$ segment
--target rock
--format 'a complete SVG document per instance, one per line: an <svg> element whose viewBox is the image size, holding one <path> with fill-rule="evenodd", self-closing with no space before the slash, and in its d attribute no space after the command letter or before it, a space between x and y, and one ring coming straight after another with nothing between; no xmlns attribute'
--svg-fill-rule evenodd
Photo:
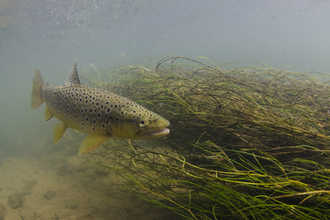
<svg viewBox="0 0 330 220"><path fill-rule="evenodd" d="M5 220L5 219L7 215L7 211L6 207L1 204L0 205L0 220Z"/></svg>
<svg viewBox="0 0 330 220"><path fill-rule="evenodd" d="M72 205L70 207L71 209L75 209L79 206L76 204Z"/></svg>
<svg viewBox="0 0 330 220"><path fill-rule="evenodd" d="M63 165L59 168L58 173L58 174L63 176L64 175L69 175L73 174L73 171L65 165Z"/></svg>
<svg viewBox="0 0 330 220"><path fill-rule="evenodd" d="M22 192L23 194L27 195L31 194L31 192L34 186L38 183L37 181L33 179L34 180L27 181L25 182L25 186L23 187Z"/></svg>
<svg viewBox="0 0 330 220"><path fill-rule="evenodd" d="M25 194L20 193L17 193L10 195L8 199L8 206L14 209L21 208L23 207L26 200L25 196L23 195Z"/></svg>
<svg viewBox="0 0 330 220"><path fill-rule="evenodd" d="M47 191L44 195L45 198L50 200L51 199L55 196L56 193L54 191L48 190L50 191Z"/></svg>
<svg viewBox="0 0 330 220"><path fill-rule="evenodd" d="M109 175L109 172L107 171L101 170L97 169L99 170L95 170L95 174L99 175L100 176L104 176L104 177Z"/></svg>
<svg viewBox="0 0 330 220"><path fill-rule="evenodd" d="M65 205L65 208L70 209L76 209L78 206L78 204L72 204L70 205Z"/></svg>

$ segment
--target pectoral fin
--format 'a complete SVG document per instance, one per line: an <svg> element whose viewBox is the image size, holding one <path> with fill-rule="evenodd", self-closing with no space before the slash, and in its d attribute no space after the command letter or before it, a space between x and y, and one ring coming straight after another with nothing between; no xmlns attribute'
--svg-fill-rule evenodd
<svg viewBox="0 0 330 220"><path fill-rule="evenodd" d="M55 144L60 140L67 128L67 127L64 123L60 123L60 124L55 125L54 130L54 144Z"/></svg>
<svg viewBox="0 0 330 220"><path fill-rule="evenodd" d="M111 135L107 135L93 134L89 134L84 140L81 145L79 151L79 155L87 153L95 149L101 145L111 137Z"/></svg>
<svg viewBox="0 0 330 220"><path fill-rule="evenodd" d="M46 105L45 112L45 120L48 121L53 117L53 115L50 110L48 106L49 105Z"/></svg>
<svg viewBox="0 0 330 220"><path fill-rule="evenodd" d="M43 81L42 77L39 70L37 68L36 70L33 79L32 91L31 96L31 108L34 109L40 106L44 101L42 97L42 90L45 86L45 85Z"/></svg>

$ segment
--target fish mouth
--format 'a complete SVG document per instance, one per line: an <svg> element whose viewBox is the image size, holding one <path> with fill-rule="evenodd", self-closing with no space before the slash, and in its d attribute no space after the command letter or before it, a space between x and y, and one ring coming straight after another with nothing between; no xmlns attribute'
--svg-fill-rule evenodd
<svg viewBox="0 0 330 220"><path fill-rule="evenodd" d="M168 120L164 119L161 121L163 122L159 124L162 126L157 126L157 127L149 131L147 131L138 139L154 139L162 137L170 133L170 131L167 127L171 124L170 123Z"/></svg>
<svg viewBox="0 0 330 220"><path fill-rule="evenodd" d="M167 128L164 128L154 131L146 133L141 137L146 137L155 136L155 138L162 137L160 136L164 136L170 133L170 130Z"/></svg>

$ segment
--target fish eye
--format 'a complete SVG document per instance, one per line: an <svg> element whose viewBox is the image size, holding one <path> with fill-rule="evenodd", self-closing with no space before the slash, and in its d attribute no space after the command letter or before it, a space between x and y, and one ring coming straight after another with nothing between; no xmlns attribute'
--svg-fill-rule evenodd
<svg viewBox="0 0 330 220"><path fill-rule="evenodd" d="M146 126L147 123L143 120L142 119L139 123L139 126L142 127Z"/></svg>

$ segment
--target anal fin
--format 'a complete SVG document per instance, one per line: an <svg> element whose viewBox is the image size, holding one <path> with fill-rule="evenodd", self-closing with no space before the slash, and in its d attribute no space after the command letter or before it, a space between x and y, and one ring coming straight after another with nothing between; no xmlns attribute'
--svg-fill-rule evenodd
<svg viewBox="0 0 330 220"><path fill-rule="evenodd" d="M67 126L63 123L59 123L61 124L56 124L54 128L54 144L55 144L60 140L67 128Z"/></svg>
<svg viewBox="0 0 330 220"><path fill-rule="evenodd" d="M93 134L89 134L84 140L81 145L79 151L79 155L87 153L95 149L101 145L111 137L111 135L107 135Z"/></svg>
<svg viewBox="0 0 330 220"><path fill-rule="evenodd" d="M45 112L45 120L48 121L53 117L53 115L48 106L49 105L46 105Z"/></svg>

